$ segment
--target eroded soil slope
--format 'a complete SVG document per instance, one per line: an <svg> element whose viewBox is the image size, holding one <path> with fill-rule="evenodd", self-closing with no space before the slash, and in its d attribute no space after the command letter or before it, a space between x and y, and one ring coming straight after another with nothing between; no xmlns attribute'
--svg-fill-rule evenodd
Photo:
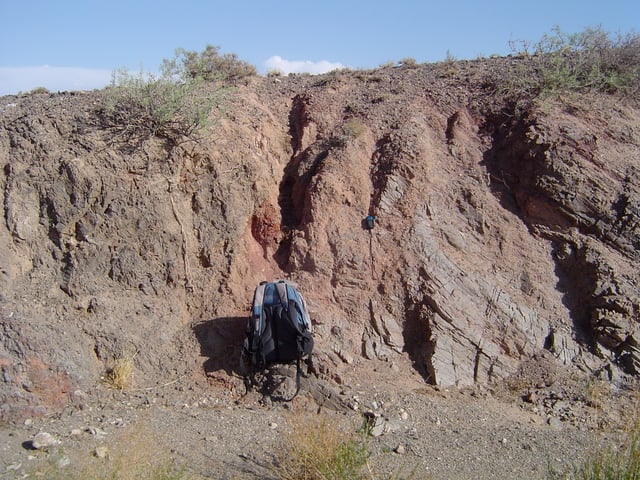
<svg viewBox="0 0 640 480"><path fill-rule="evenodd" d="M629 103L597 95L543 101L524 113L513 111L482 89L487 69L501 67L498 59L306 76L256 78L234 90L222 115L212 114L211 125L194 140L176 145L151 137L132 145L100 122L101 92L47 94L0 98L0 156L3 223L0 228L0 311L1 419L12 421L84 406L103 389L99 380L118 358L133 357L137 388L154 388L175 382L215 398L237 399L243 390L237 362L252 290L260 280L286 277L298 282L309 304L315 329L319 387L306 394L319 406L339 390L380 388L373 371L387 371L411 385L498 387L513 380L517 396L545 389L545 368L537 368L541 359L578 376L628 386L638 372L638 291L640 110ZM361 222L368 213L376 216L376 227L368 232Z"/></svg>

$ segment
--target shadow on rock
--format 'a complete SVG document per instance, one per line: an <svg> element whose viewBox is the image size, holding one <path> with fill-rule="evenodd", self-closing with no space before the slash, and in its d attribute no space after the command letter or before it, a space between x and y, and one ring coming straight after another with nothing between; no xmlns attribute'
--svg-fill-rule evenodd
<svg viewBox="0 0 640 480"><path fill-rule="evenodd" d="M208 357L203 366L206 375L223 370L230 376L235 375L243 376L240 361L240 356L245 333L247 317L222 317L197 323L193 329L200 344L200 355Z"/></svg>

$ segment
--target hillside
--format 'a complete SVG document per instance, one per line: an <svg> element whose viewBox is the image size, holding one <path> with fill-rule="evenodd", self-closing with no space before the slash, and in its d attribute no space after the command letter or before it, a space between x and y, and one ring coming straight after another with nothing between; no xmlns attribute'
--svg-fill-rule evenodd
<svg viewBox="0 0 640 480"><path fill-rule="evenodd" d="M4 195L0 247L0 363L2 370L0 418L6 426L95 414L104 407L150 412L161 405L164 418L197 405L208 418L228 407L230 419L252 416L257 408L276 425L288 410L354 412L367 410L379 395L392 410L401 405L450 405L461 417L489 401L498 402L497 415L511 408L531 415L530 423L587 432L593 427L616 426L640 370L638 346L640 310L640 223L640 110L634 102L592 92L540 99L520 111L486 87L488 75L518 59L500 58L329 73L321 76L255 77L231 90L221 113L212 113L209 127L179 145L153 135L135 139L103 124L100 114L104 92L72 92L1 97L0 102L0 187ZM318 376L307 381L298 399L285 407L275 399L291 380L245 397L238 361L249 303L258 281L278 278L295 280L307 299L315 329ZM134 360L134 384L128 392L111 392L100 379L125 356ZM592 398L592 385L607 385L605 400ZM367 214L376 215L376 228L366 231L361 223ZM438 478L455 477L444 463ZM265 475L256 467L245 470L243 475ZM219 441L233 445L219 426ZM194 446L174 449L193 463L186 452ZM588 442L579 433L571 433L576 442ZM229 479L241 468L229 467Z"/></svg>

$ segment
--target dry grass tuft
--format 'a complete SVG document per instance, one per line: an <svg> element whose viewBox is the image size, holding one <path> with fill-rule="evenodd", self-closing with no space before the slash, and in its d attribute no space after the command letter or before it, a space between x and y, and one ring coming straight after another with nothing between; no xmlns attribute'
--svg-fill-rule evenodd
<svg viewBox="0 0 640 480"><path fill-rule="evenodd" d="M365 439L356 435L340 431L338 427L316 416L307 416L294 420L290 433L284 437L282 447L277 455L278 463L274 472L279 479L286 480L354 480L367 478L363 471L369 455Z"/></svg>
<svg viewBox="0 0 640 480"><path fill-rule="evenodd" d="M51 480L204 480L204 477L186 472L157 440L157 437L145 422L127 428L110 440L69 457L62 452L51 452L48 465L33 465L28 472L28 478L44 478ZM59 460L63 458L69 458L63 465Z"/></svg>
<svg viewBox="0 0 640 480"><path fill-rule="evenodd" d="M611 382L600 380L595 380L588 383L586 389L585 396L586 404L599 411L603 411L603 406L607 404L611 396Z"/></svg>
<svg viewBox="0 0 640 480"><path fill-rule="evenodd" d="M626 438L619 448L611 448L597 452L587 461L580 467L575 470L568 478L576 480L634 480L640 478L640 423L636 421L632 428L627 434Z"/></svg>
<svg viewBox="0 0 640 480"><path fill-rule="evenodd" d="M115 360L114 365L107 370L103 380L106 385L111 388L121 390L125 390L133 386L134 362L135 355L125 355L122 357Z"/></svg>
<svg viewBox="0 0 640 480"><path fill-rule="evenodd" d="M634 407L630 411L630 417L628 426L620 439L607 444L601 444L595 447L593 451L587 459L579 465L574 466L567 472L558 472L551 470L548 475L549 480L640 480L640 418L634 413L638 410Z"/></svg>

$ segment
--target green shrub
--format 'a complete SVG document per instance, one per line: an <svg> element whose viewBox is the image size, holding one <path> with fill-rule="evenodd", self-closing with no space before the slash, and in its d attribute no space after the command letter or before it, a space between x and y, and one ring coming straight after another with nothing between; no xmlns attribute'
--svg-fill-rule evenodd
<svg viewBox="0 0 640 480"><path fill-rule="evenodd" d="M632 429L628 434L625 440L619 448L611 448L597 452L590 458L580 466L575 468L570 474L561 477L553 471L550 475L552 479L561 478L566 478L572 480L635 480L640 479L640 424L636 423Z"/></svg>
<svg viewBox="0 0 640 480"><path fill-rule="evenodd" d="M305 417L305 419L293 425L291 432L284 440L277 456L278 462L274 472L279 479L284 480L356 480L366 478L363 471L369 456L368 447L363 436L357 437L342 432L336 427L316 417Z"/></svg>
<svg viewBox="0 0 640 480"><path fill-rule="evenodd" d="M45 87L39 86L40 87L36 87L28 92L28 94L32 95L39 94L47 94L51 92Z"/></svg>
<svg viewBox="0 0 640 480"><path fill-rule="evenodd" d="M406 67L413 68L417 67L418 63L417 62L414 58L410 57L407 57L400 60L400 65Z"/></svg>
<svg viewBox="0 0 640 480"><path fill-rule="evenodd" d="M556 26L550 34L544 35L541 40L532 46L525 42L511 45L512 52L519 58L504 71L494 72L488 84L495 86L498 92L510 97L534 97L564 91L596 91L608 93L617 93L629 96L636 96L640 90L640 34L632 34L612 36L600 28L588 28L579 33L565 34Z"/></svg>
<svg viewBox="0 0 640 480"><path fill-rule="evenodd" d="M140 72L137 76L121 70L114 73L111 86L105 90L105 103L100 112L106 125L123 135L123 141L140 140L154 136L167 139L173 144L178 144L187 139L192 138L195 133L206 125L210 111L222 104L225 94L225 89L221 87L213 87L200 80L183 81L165 73L158 77Z"/></svg>
<svg viewBox="0 0 640 480"><path fill-rule="evenodd" d="M208 45L204 51L200 53L177 49L173 58L163 60L160 76L142 72L136 75L124 70L119 70L113 73L111 86L105 90L105 102L99 112L106 126L114 129L118 134L122 134L124 143L136 140L140 141L153 136L168 139L173 146L192 139L195 133L206 125L209 115L214 108L220 108L225 100L228 89L224 81L234 81L256 74L256 68L238 59L235 54L219 55L218 48Z"/></svg>
<svg viewBox="0 0 640 480"><path fill-rule="evenodd" d="M354 139L359 137L365 130L365 126L360 118L350 118L344 122L342 128L345 135L349 138Z"/></svg>
<svg viewBox="0 0 640 480"><path fill-rule="evenodd" d="M206 81L226 80L235 81L248 77L256 75L256 68L252 65L239 59L236 54L231 53L221 55L218 47L207 45L202 52L188 51L180 48L176 50L174 58L170 60L163 60L163 71L166 73L176 75L184 80L195 80L200 79Z"/></svg>
<svg viewBox="0 0 640 480"><path fill-rule="evenodd" d="M338 126L330 137L325 142L327 148L345 148L348 144L362 135L367 128L361 119L356 117L353 117L346 120L342 125Z"/></svg>

